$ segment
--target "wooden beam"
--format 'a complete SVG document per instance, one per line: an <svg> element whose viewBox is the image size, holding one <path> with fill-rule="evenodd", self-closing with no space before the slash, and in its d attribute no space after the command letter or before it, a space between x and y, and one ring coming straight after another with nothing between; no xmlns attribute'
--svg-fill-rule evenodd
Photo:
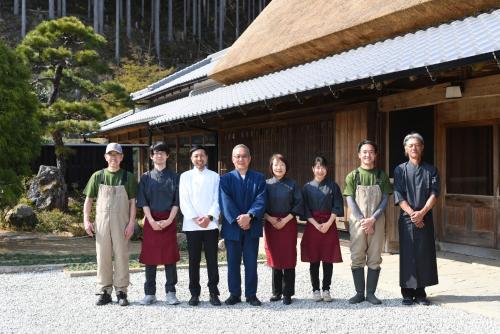
<svg viewBox="0 0 500 334"><path fill-rule="evenodd" d="M462 98L450 99L446 99L446 87L452 86L451 82L422 88L414 90L386 96L378 98L378 107L379 111L386 112L405 109L421 107L445 103L455 102L466 99L500 96L500 75L492 75L492 76L470 79L463 82Z"/></svg>

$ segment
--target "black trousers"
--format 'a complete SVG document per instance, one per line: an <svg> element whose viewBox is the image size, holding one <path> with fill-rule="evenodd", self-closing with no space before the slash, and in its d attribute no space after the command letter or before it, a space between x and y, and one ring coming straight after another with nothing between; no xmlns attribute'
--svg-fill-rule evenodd
<svg viewBox="0 0 500 334"><path fill-rule="evenodd" d="M322 291L330 290L331 283L333 271L333 263L328 263L322 262L323 270L323 280ZM319 272L320 262L315 263L310 263L310 274L313 291L321 290L320 289Z"/></svg>
<svg viewBox="0 0 500 334"><path fill-rule="evenodd" d="M199 296L201 291L200 280L200 265L202 248L204 249L208 275L208 287L211 294L219 295L218 285L219 281L218 260L218 243L219 229L211 229L213 230L195 231L187 231L185 232L187 239L189 258L189 288L192 296Z"/></svg>
<svg viewBox="0 0 500 334"><path fill-rule="evenodd" d="M409 288L401 288L401 293L403 297L408 297L412 298L419 297L423 297L425 298L427 296L424 287L420 288L415 288L417 289Z"/></svg>
<svg viewBox="0 0 500 334"><path fill-rule="evenodd" d="M275 296L282 295L292 297L295 293L295 268L285 269L284 270L280 269L276 269L272 268L272 294Z"/></svg>
<svg viewBox="0 0 500 334"><path fill-rule="evenodd" d="M144 284L144 290L146 295L156 295L156 279L157 265L146 265L145 268L146 280ZM165 265L165 272L166 278L165 289L166 293L171 292L175 292L175 286L177 283L177 278L176 263L173 264Z"/></svg>

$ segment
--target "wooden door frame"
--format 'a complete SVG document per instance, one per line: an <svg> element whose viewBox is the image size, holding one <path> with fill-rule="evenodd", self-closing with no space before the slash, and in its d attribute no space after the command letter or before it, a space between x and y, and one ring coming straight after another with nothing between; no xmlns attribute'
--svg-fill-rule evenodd
<svg viewBox="0 0 500 334"><path fill-rule="evenodd" d="M436 112L435 126L436 134L436 144L435 153L436 165L440 173L441 181L441 195L438 200L436 211L438 219L434 219L437 224L437 228L438 240L448 242L450 241L446 240L446 227L444 223L445 207L445 201L448 195L453 197L449 200L462 200L467 201L469 198L471 202L475 199L484 200L488 197L492 198L494 214L494 218L496 221L496 232L493 230L493 248L500 249L500 195L498 191L500 180L500 121L495 119L489 120L483 120L451 123L439 123L439 112ZM493 166L493 196L450 194L447 193L446 182L447 178L446 143L446 132L448 128L461 127L471 127L474 126L492 126L492 149L493 158L492 162Z"/></svg>

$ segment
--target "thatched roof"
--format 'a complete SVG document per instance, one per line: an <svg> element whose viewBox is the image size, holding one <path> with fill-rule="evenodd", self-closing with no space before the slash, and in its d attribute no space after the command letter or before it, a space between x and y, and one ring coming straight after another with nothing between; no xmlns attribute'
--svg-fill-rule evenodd
<svg viewBox="0 0 500 334"><path fill-rule="evenodd" d="M426 27L472 15L493 8L500 7L500 0L306 0L273 0L233 45L208 76L214 80L228 84L247 79L313 60Z"/></svg>

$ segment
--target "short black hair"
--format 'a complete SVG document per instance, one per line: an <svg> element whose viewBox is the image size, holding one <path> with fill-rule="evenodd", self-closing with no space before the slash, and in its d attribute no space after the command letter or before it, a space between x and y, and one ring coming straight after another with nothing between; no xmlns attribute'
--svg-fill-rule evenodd
<svg viewBox="0 0 500 334"><path fill-rule="evenodd" d="M208 152L206 148L202 145L194 145L190 150L189 152L190 158L194 152L201 149L202 150L204 151L207 156L208 156Z"/></svg>
<svg viewBox="0 0 500 334"><path fill-rule="evenodd" d="M160 141L152 144L149 149L150 149L150 154L152 155L155 151L159 151L166 152L167 155L171 154L167 144L165 142L161 141Z"/></svg>
<svg viewBox="0 0 500 334"><path fill-rule="evenodd" d="M312 167L316 166L318 163L321 166L328 167L328 164L326 158L322 156L316 156L313 161Z"/></svg>
<svg viewBox="0 0 500 334"><path fill-rule="evenodd" d="M378 146L374 141L366 139L364 139L358 144L357 148L357 152L359 153L363 145L371 145L374 149L375 153L378 153Z"/></svg>

